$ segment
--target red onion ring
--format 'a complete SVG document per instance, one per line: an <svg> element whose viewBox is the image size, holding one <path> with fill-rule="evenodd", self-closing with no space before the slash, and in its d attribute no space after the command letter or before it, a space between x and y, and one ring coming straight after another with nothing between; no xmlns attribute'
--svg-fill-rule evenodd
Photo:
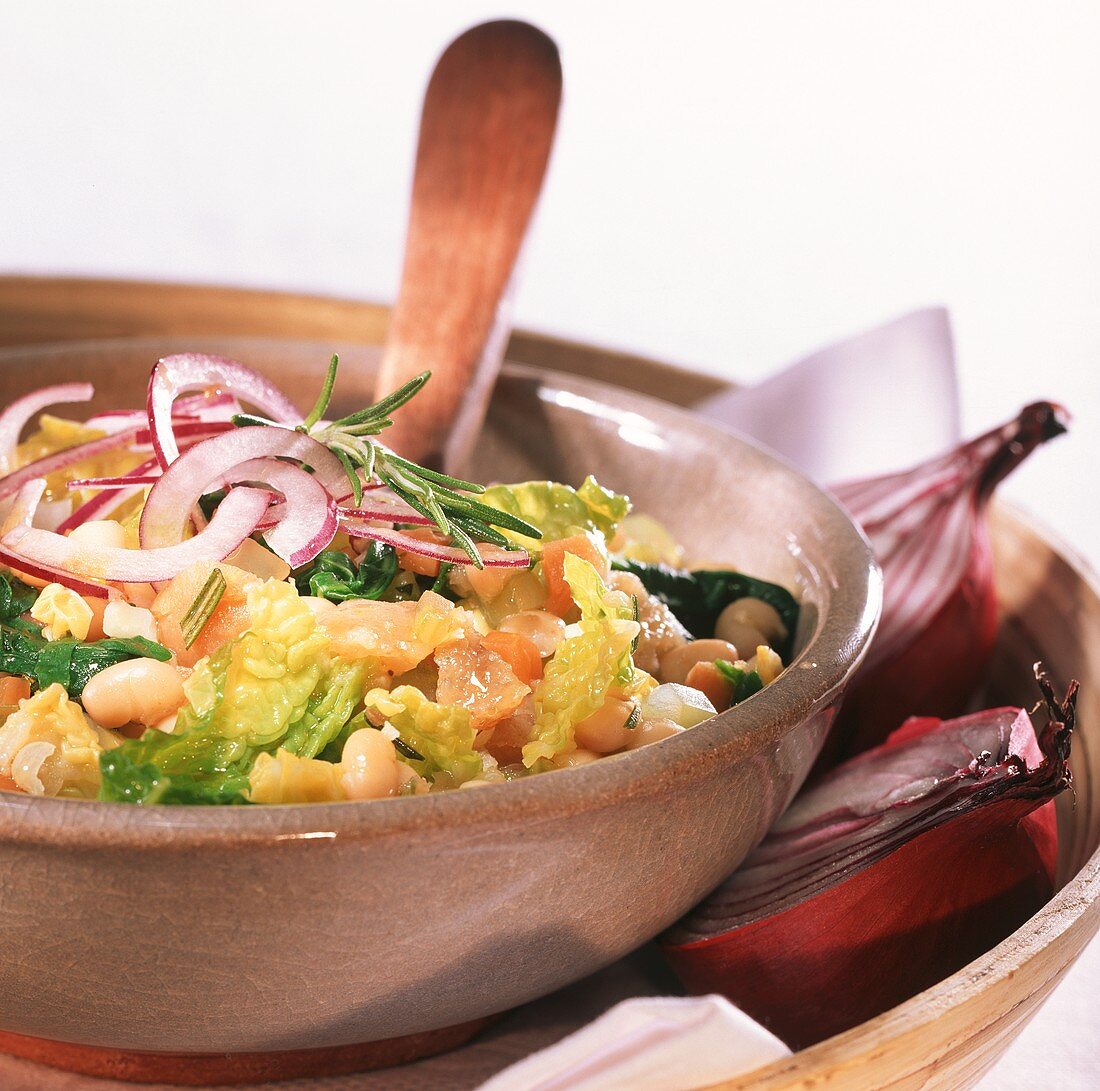
<svg viewBox="0 0 1100 1091"><path fill-rule="evenodd" d="M352 536L371 539L404 551L418 554L441 562L462 565L471 565L470 557L461 548L423 540L394 529L352 519L345 518L342 512L338 512L341 528ZM530 562L528 554L524 550L507 551L491 545L479 544L477 549L485 567L526 568Z"/></svg>
<svg viewBox="0 0 1100 1091"><path fill-rule="evenodd" d="M66 383L42 388L15 400L0 415L0 463L6 464L18 443L23 428L36 414L53 405L88 401L94 396L94 387L89 383Z"/></svg>
<svg viewBox="0 0 1100 1091"><path fill-rule="evenodd" d="M338 528L335 501L318 478L297 466L270 458L259 458L240 463L231 473L237 481L255 482L271 487L283 495L284 502L268 510L262 523L268 547L292 567L296 568L311 561L330 544Z"/></svg>
<svg viewBox="0 0 1100 1091"><path fill-rule="evenodd" d="M346 474L340 461L323 445L303 433L276 427L248 427L229 431L196 444L173 462L150 491L141 518L140 537L143 548L156 548L183 540L190 511L205 493L235 485L243 480L237 472L240 465L257 459L283 458L310 465L315 478L331 496L346 488Z"/></svg>
<svg viewBox="0 0 1100 1091"><path fill-rule="evenodd" d="M47 477L76 463L132 444L139 431L135 426L120 432L70 447L32 462L0 479L0 499L13 495L27 482L38 477Z"/></svg>
<svg viewBox="0 0 1100 1091"><path fill-rule="evenodd" d="M143 491L144 485L136 484L129 488L121 489L104 490L87 502L76 509L55 528L58 534L64 534L93 519L104 517L127 500Z"/></svg>
<svg viewBox="0 0 1100 1091"><path fill-rule="evenodd" d="M172 426L173 403L180 394L192 390L216 387L237 396L266 413L279 422L296 424L303 419L291 402L263 376L239 363L220 356L188 353L169 356L161 359L152 369L147 392L147 412L154 450L160 463L165 469L179 457L177 438Z"/></svg>
<svg viewBox="0 0 1100 1091"><path fill-rule="evenodd" d="M219 506L205 531L190 538L165 547L133 549L79 542L54 532L20 526L2 537L0 543L13 557L12 566L18 568L28 563L66 573L71 577L132 583L154 583L171 579L185 568L199 561L221 561L235 550L255 529L266 513L272 495L267 490L242 487L232 490Z"/></svg>

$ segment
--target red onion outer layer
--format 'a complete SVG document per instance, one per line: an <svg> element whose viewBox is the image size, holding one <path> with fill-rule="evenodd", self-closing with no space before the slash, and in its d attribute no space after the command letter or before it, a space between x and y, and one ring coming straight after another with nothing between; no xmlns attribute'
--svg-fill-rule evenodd
<svg viewBox="0 0 1100 1091"><path fill-rule="evenodd" d="M690 991L720 991L796 1049L857 1025L947 976L1007 936L1046 903L1054 890L1058 835L1052 799L1071 782L1067 766L1077 684L1059 705L1045 676L1039 676L1050 718L1038 739L1024 710L996 709L952 721L912 719L876 749L847 762L804 791L764 841L729 880L661 938L665 955Z"/></svg>
<svg viewBox="0 0 1100 1091"><path fill-rule="evenodd" d="M0 415L0 467L8 464L24 427L36 414L53 405L90 401L94 394L94 387L88 383L68 383L41 388L15 400Z"/></svg>
<svg viewBox="0 0 1100 1091"><path fill-rule="evenodd" d="M237 397L268 414L275 421L292 425L300 423L302 419L296 408L275 385L258 373L235 361L219 356L189 353L169 356L159 360L152 370L147 392L147 412L154 450L163 468L167 468L179 455L177 440L172 424L173 404L178 396L189 391L213 388Z"/></svg>
<svg viewBox="0 0 1100 1091"><path fill-rule="evenodd" d="M272 495L263 489L238 488L232 490L218 507L207 527L191 538L161 547L137 550L80 542L53 532L19 526L4 536L0 544L17 559L13 567L21 567L20 560L69 574L79 579L113 582L149 583L169 580L185 568L199 561L221 561L251 535L264 517Z"/></svg>
<svg viewBox="0 0 1100 1091"><path fill-rule="evenodd" d="M997 631L996 593L986 507L997 485L1039 446L1066 430L1066 412L1048 401L1028 405L1015 419L944 455L905 472L839 486L833 491L867 534L884 575L884 599L881 620L867 656L851 686L818 767L822 769L879 744L896 724L910 714L953 716L964 710L974 693L992 651Z"/></svg>

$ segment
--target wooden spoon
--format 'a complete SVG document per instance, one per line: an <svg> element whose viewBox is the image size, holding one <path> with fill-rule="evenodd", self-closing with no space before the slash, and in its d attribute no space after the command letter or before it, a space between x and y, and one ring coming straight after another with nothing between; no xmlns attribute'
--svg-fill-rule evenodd
<svg viewBox="0 0 1100 1091"><path fill-rule="evenodd" d="M385 442L406 457L435 466L459 466L476 439L507 340L510 309L506 289L542 183L554 135L561 93L561 69L557 47L547 35L522 21L494 21L477 26L458 37L440 57L427 88L422 113L401 287L393 312L377 388L379 398L426 369L433 377L422 391L396 414Z"/></svg>

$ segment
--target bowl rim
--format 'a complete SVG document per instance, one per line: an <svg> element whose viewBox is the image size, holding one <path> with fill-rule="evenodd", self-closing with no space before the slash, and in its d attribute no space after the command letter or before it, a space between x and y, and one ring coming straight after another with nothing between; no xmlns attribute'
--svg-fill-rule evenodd
<svg viewBox="0 0 1100 1091"><path fill-rule="evenodd" d="M581 767L557 771L569 779L543 774L493 787L492 791L457 791L390 800L227 807L164 805L141 807L121 803L37 797L0 791L0 843L59 846L169 848L219 847L292 841L364 839L442 827L466 827L538 814L540 819L614 804L639 793L643 785L675 777L712 751L736 747L744 759L776 743L839 690L861 661L876 627L881 605L881 577L865 536L834 499L789 463L760 444L659 399L568 373L508 362L505 375L539 384L544 389L580 395L604 413L641 412L659 428L677 426L712 432L716 441L751 448L795 480L814 505L817 525L836 533L830 558L835 565L833 580L844 587L855 624L843 625L835 610L822 618L808 642L782 676L746 703L671 738ZM134 347L144 341L163 344L168 338L142 335L0 348L0 368L21 357ZM225 338L219 340L308 343L303 338ZM189 341L215 340L198 335Z"/></svg>

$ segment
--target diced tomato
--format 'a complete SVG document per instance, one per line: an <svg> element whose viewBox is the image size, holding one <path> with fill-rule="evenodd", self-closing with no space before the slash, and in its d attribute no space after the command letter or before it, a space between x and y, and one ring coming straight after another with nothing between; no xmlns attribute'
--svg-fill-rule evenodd
<svg viewBox="0 0 1100 1091"><path fill-rule="evenodd" d="M24 699L30 696L30 685L27 678L19 675L8 675L0 679L0 706L13 706L18 704L19 700Z"/></svg>
<svg viewBox="0 0 1100 1091"><path fill-rule="evenodd" d="M716 710L720 712L730 707L733 694L733 687L721 673L713 662L698 662L690 668L685 681L686 685L701 691L709 699Z"/></svg>
<svg viewBox="0 0 1100 1091"><path fill-rule="evenodd" d="M608 573L608 562L606 556L598 547L592 539L585 535L576 536L549 542L544 545L542 556L542 573L547 589L546 609L560 617L567 618L576 608L564 572L564 558L567 553L571 553L591 563L606 580Z"/></svg>
<svg viewBox="0 0 1100 1091"><path fill-rule="evenodd" d="M481 646L492 651L507 663L519 680L529 686L542 677L543 669L542 659L536 646L528 637L516 633L497 630L489 633L482 638Z"/></svg>

